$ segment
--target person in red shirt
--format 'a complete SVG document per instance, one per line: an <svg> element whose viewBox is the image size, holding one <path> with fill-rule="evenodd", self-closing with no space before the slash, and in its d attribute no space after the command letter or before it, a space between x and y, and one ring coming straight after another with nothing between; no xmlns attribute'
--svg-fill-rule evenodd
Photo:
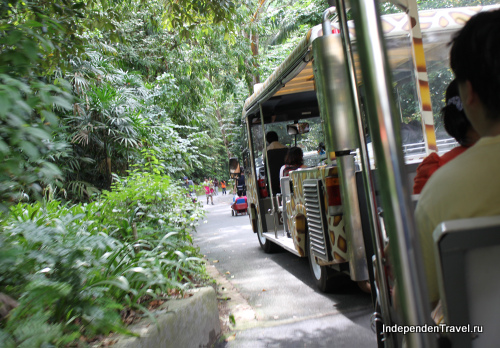
<svg viewBox="0 0 500 348"><path fill-rule="evenodd" d="M414 181L413 194L419 194L430 177L436 170L462 153L475 143L479 139L479 135L473 128L466 116L459 96L457 80L453 80L448 87L446 91L446 105L441 110L444 126L448 134L455 138L460 145L454 148L441 156L436 153L432 153L424 159L418 167Z"/></svg>

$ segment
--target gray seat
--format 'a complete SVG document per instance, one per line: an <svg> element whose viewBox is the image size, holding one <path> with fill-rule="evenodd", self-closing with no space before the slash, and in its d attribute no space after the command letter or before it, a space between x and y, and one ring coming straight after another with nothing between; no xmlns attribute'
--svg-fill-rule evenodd
<svg viewBox="0 0 500 348"><path fill-rule="evenodd" d="M448 221L439 225L434 232L435 249L438 266L438 280L446 325L481 325L484 332L470 333L450 333L449 337L453 347L497 347L500 341L500 331L498 327L500 320L500 216L495 216Z"/></svg>

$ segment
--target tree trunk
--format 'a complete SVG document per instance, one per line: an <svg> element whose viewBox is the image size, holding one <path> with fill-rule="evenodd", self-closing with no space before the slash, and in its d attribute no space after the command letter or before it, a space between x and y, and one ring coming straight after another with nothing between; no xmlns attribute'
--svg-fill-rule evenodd
<svg viewBox="0 0 500 348"><path fill-rule="evenodd" d="M258 72L258 66L257 61L258 53L259 37L258 33L254 32L252 32L251 37L251 45L252 55L254 59L254 66L256 73L253 75L252 80L253 85L260 83L260 75ZM253 93L253 91L250 92Z"/></svg>
<svg viewBox="0 0 500 348"><path fill-rule="evenodd" d="M110 190L111 186L112 179L111 176L111 158L108 157L107 144L107 142L104 142L105 161L104 166L105 166L105 170L106 180L107 190Z"/></svg>
<svg viewBox="0 0 500 348"><path fill-rule="evenodd" d="M232 157L229 148L229 143L226 134L225 129L222 127L224 126L221 113L217 103L216 104L217 107L215 111L216 113L216 115L219 125L223 139L223 140L226 150L227 153L228 159Z"/></svg>
<svg viewBox="0 0 500 348"><path fill-rule="evenodd" d="M245 33L245 37L250 40L253 60L253 67L256 74L252 74L251 78L247 78L247 83L251 80L251 86L248 85L250 94L254 93L253 92L253 86L258 83L260 83L260 76L258 72L258 66L257 62L259 41L259 36L257 32L254 31L249 33ZM266 0L260 0L257 8L251 20L252 23L257 21L260 11Z"/></svg>

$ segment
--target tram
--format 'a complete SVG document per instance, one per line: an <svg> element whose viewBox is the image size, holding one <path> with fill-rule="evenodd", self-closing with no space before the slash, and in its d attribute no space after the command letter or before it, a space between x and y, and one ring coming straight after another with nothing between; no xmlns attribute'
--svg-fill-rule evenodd
<svg viewBox="0 0 500 348"><path fill-rule="evenodd" d="M379 16L376 1L350 0L352 21L348 21L345 1L337 0L324 13L322 24L311 29L288 57L264 83L257 85L243 107L243 123L247 133L248 147L243 154L243 165L236 158L230 161L231 176L238 176L242 167L246 179L249 216L253 231L265 253L280 247L300 257L308 257L312 273L319 289L326 292L336 287L336 274L347 273L354 282L370 284L374 306L373 322L379 345L388 347L487 346L498 341L500 333L492 327L500 311L484 308L489 316L487 322L479 322L481 317L463 310L457 311L451 309L465 306L466 293L464 276L458 280L442 276L440 280L447 324L478 324L491 328L487 333L473 327L473 332L457 334L429 329L437 326L432 320L413 212L419 197L411 194L416 167L431 152L446 152L456 144L435 125L429 84L450 83L447 44L470 17L479 12L497 9L499 5L440 9L417 12L416 0L396 1L402 13ZM470 221L464 224L451 222L441 226L442 233L456 230L463 235L454 242L436 243L436 253L453 253L452 260L457 259L456 248L467 248L465 234L482 229L495 241L494 232L500 220L493 218ZM301 147L308 155L309 167L292 171L288 177L279 177L279 169L284 163L286 149L268 150L264 134L275 130L283 145ZM418 113L407 114L408 95L413 95L411 102L418 104ZM326 155L316 157L313 152L321 141L326 144ZM439 254L444 275L453 267L445 257ZM429 76L438 76L440 71L449 79L429 82ZM453 288L459 295L450 295L450 283Z"/></svg>

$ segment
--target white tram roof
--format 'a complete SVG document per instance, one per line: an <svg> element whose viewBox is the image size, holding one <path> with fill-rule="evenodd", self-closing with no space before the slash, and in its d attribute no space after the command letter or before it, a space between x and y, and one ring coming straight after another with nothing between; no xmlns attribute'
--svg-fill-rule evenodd
<svg viewBox="0 0 500 348"><path fill-rule="evenodd" d="M308 31L306 35L291 53L263 83L254 86L254 93L245 102L243 110L244 118L258 113L259 103L267 103L263 107L271 108L278 103L283 103L283 99L273 102L268 99L283 96L292 95L295 102L302 99L306 105L314 94L315 86L312 65L312 42L318 37L322 36L322 25L317 25ZM447 64L448 50L446 45L451 39L451 35L464 25L469 18L479 12L500 8L500 5L440 9L419 11L419 17L422 34L427 65L438 64ZM381 17L384 34L388 51L389 60L396 80L405 78L412 72L411 59L408 16L404 13L385 15ZM348 24L352 42L356 41L355 36L354 23L350 20ZM356 71L359 77L359 63L356 52L354 50ZM338 23L332 23L332 27L338 28ZM251 123L256 123L256 119Z"/></svg>

